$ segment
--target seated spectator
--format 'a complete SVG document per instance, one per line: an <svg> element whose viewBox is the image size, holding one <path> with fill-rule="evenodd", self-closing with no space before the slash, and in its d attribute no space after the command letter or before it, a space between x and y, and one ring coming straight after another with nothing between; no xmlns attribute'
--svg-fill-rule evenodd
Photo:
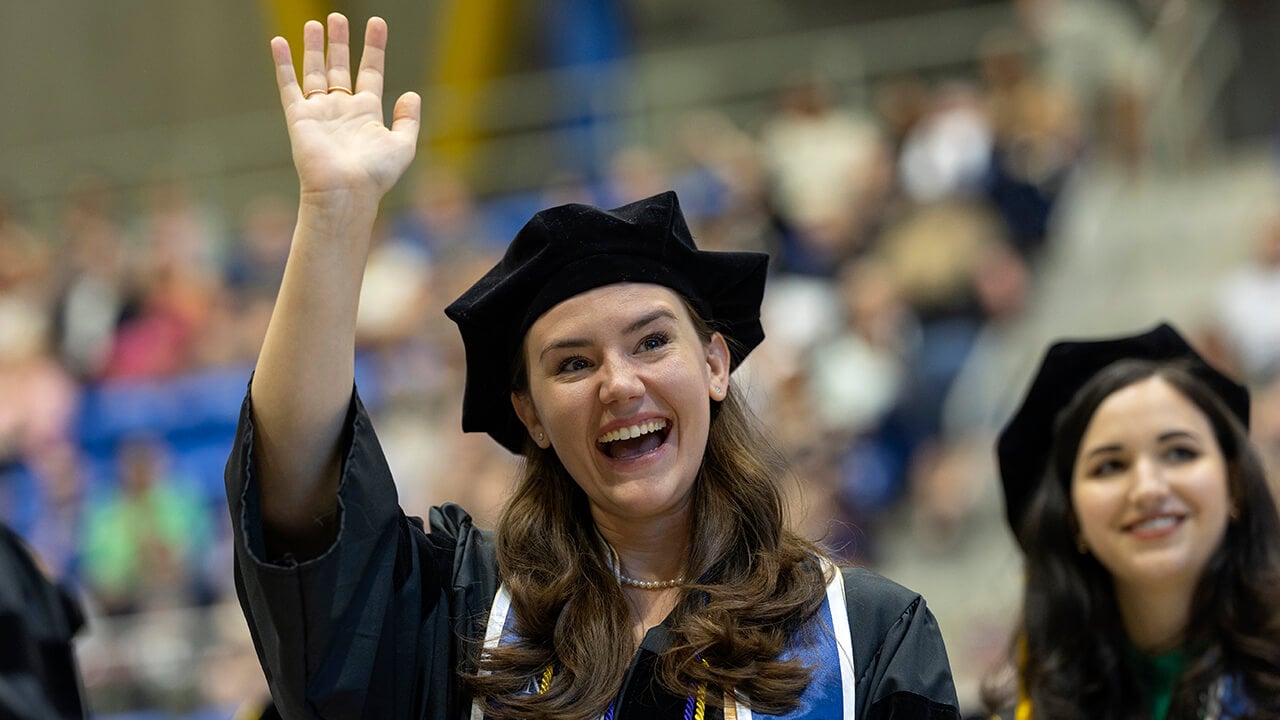
<svg viewBox="0 0 1280 720"><path fill-rule="evenodd" d="M202 598L199 555L210 545L212 529L209 512L195 493L164 471L162 446L152 438L135 437L124 441L118 455L118 488L112 495L89 510L83 555L85 577L89 588L108 614L123 614L160 606L188 605Z"/></svg>
<svg viewBox="0 0 1280 720"><path fill-rule="evenodd" d="M1250 259L1230 273L1220 286L1217 304L1217 316L1226 349L1243 377L1258 383L1265 382L1280 370L1280 313L1275 312L1280 306L1280 212L1274 212L1264 220L1258 231L1254 253Z"/></svg>

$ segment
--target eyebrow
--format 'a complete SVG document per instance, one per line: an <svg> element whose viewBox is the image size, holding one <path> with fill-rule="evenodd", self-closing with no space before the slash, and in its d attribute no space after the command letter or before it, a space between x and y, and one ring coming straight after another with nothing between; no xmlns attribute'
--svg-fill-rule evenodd
<svg viewBox="0 0 1280 720"><path fill-rule="evenodd" d="M623 329L623 334L631 334L660 319L666 318L672 320L677 320L676 315L668 308L659 308L643 315L632 322ZM547 353L556 350L578 348L590 345L590 340L583 338L566 338L551 343L543 348L539 356L539 362L543 359Z"/></svg>
<svg viewBox="0 0 1280 720"><path fill-rule="evenodd" d="M1195 441L1201 440L1198 436L1188 431L1182 430L1172 430L1161 434L1158 438L1158 442L1164 442L1175 439L1187 439Z"/></svg>
<svg viewBox="0 0 1280 720"><path fill-rule="evenodd" d="M1199 442L1199 437L1189 431L1181 430L1171 430L1163 433L1158 436L1157 441L1162 443L1177 439L1187 439ZM1120 444L1111 444L1094 448L1087 453L1086 458L1090 458L1094 456L1109 453L1122 451L1124 447Z"/></svg>
<svg viewBox="0 0 1280 720"><path fill-rule="evenodd" d="M1124 446L1117 444L1112 444L1094 448L1086 455L1086 459L1099 455L1107 454L1122 451Z"/></svg>

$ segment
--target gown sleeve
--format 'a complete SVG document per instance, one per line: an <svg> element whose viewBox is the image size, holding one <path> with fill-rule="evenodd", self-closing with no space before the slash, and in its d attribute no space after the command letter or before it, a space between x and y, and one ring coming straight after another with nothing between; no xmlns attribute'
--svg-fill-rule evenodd
<svg viewBox="0 0 1280 720"><path fill-rule="evenodd" d="M491 535L473 527L469 516L454 504L431 509L428 533L420 519L405 517L398 504L394 483L365 408L354 390L347 418L350 445L345 451L338 493L338 537L320 556L300 562L290 557L266 557L259 494L252 457L254 433L250 397L245 398L225 478L235 540L235 577L237 593L278 712L287 718L423 718L449 720L465 716L470 699L459 685L457 671L468 667L471 644L482 635L485 616L497 588Z"/></svg>
<svg viewBox="0 0 1280 720"><path fill-rule="evenodd" d="M856 690L859 718L863 720L886 720L890 718L909 718L921 720L960 720L958 702L950 667L938 624L921 596L883 577L863 569L844 569L847 606L855 656Z"/></svg>

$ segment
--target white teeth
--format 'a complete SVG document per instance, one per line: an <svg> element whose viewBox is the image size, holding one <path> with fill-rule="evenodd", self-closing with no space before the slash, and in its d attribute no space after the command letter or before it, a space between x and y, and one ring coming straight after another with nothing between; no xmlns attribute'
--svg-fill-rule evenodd
<svg viewBox="0 0 1280 720"><path fill-rule="evenodd" d="M607 443L620 440L636 438L644 434L655 432L667 427L667 421L663 419L655 419L626 427L613 430L604 434L597 439L597 443Z"/></svg>
<svg viewBox="0 0 1280 720"><path fill-rule="evenodd" d="M1132 529L1136 531L1145 530L1162 530L1174 526L1178 521L1177 517L1169 516L1160 516L1140 522L1134 525Z"/></svg>

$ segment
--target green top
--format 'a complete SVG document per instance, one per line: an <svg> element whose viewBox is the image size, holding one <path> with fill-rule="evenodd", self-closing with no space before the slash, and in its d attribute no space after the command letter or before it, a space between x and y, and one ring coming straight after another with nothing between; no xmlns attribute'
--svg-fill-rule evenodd
<svg viewBox="0 0 1280 720"><path fill-rule="evenodd" d="M1153 720L1163 720L1167 717L1175 685L1186 667L1187 657L1180 648L1160 655L1148 655L1130 645L1129 654L1137 673L1138 681L1146 698Z"/></svg>
<svg viewBox="0 0 1280 720"><path fill-rule="evenodd" d="M147 591L166 579L172 581L175 573L179 576L198 561L193 556L205 549L212 540L213 531L206 511L195 494L183 487L179 481L167 479L134 495L122 492L90 510L86 522L84 560L86 576L97 590L109 596L125 595Z"/></svg>

